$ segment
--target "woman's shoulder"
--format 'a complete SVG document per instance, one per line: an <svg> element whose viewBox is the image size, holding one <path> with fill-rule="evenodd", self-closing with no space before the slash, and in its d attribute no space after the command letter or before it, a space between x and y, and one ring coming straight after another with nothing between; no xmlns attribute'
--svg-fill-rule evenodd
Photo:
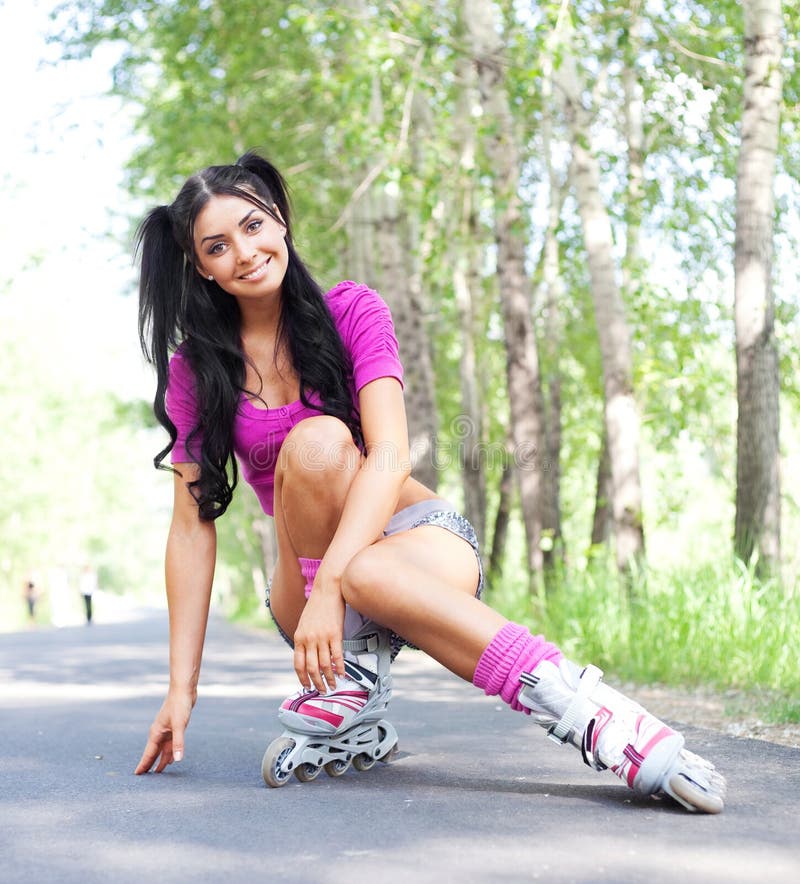
<svg viewBox="0 0 800 884"><path fill-rule="evenodd" d="M175 350L170 357L169 362L169 381L174 384L193 380L194 374L188 354L188 347L184 340Z"/></svg>
<svg viewBox="0 0 800 884"><path fill-rule="evenodd" d="M325 294L325 300L328 307L335 319L355 309L381 308L385 309L386 305L379 293L364 284L349 280L345 280L338 283Z"/></svg>

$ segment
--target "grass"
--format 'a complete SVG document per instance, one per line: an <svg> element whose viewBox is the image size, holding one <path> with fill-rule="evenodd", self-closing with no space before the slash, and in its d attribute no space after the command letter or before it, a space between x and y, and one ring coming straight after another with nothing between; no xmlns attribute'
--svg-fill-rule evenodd
<svg viewBox="0 0 800 884"><path fill-rule="evenodd" d="M531 598L523 587L507 583L489 593L488 601L509 617L523 622L560 645L567 655L579 661L596 663L615 677L643 684L657 683L680 686L708 685L721 690L738 689L749 695L760 691L768 708L763 712L770 720L793 721L800 719L800 675L797 658L800 641L800 597L772 581L763 582L742 565L700 565L692 569L641 573L635 578L633 589L638 602L631 605L612 568L596 562L585 571L565 573L547 598Z"/></svg>

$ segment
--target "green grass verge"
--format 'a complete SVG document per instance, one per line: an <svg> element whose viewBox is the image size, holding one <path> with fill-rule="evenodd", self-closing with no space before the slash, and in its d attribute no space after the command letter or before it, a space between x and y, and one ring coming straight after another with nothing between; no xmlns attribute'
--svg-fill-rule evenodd
<svg viewBox="0 0 800 884"><path fill-rule="evenodd" d="M772 581L763 582L743 566L700 566L692 570L638 574L631 585L636 602L631 603L613 568L597 562L586 571L563 573L547 596L530 597L526 587L508 580L488 593L488 602L508 616L544 634L578 662L593 662L615 677L640 683L687 686L707 685L721 689L737 688L749 694L762 688L769 720L796 721L800 718L800 675L797 658L800 641L800 597Z"/></svg>

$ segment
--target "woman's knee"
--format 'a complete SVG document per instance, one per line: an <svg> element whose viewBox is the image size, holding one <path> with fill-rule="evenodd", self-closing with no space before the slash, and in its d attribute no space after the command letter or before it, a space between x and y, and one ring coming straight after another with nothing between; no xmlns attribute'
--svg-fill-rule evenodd
<svg viewBox="0 0 800 884"><path fill-rule="evenodd" d="M382 544L374 544L362 550L353 557L344 570L341 581L342 594L346 602L357 610L367 614L371 609L371 603L379 593L385 602L393 593L393 577L397 569L392 564L390 555L380 548Z"/></svg>
<svg viewBox="0 0 800 884"><path fill-rule="evenodd" d="M351 432L342 421L330 415L320 415L302 420L291 429L281 447L276 468L276 476L285 481L287 477L294 479L300 478L315 484L323 475L353 475L361 463L361 453L353 442Z"/></svg>

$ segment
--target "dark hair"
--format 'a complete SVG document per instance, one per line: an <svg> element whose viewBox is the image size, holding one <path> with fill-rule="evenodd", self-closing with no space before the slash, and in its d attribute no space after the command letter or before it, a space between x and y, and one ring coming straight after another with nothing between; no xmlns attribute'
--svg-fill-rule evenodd
<svg viewBox="0 0 800 884"><path fill-rule="evenodd" d="M148 212L137 233L136 250L141 256L139 300L139 336L144 355L155 367L158 378L153 412L170 437L169 444L153 458L158 469L178 438L176 428L167 414L165 402L171 353L180 345L195 376L199 421L186 438L189 455L200 467L199 479L188 484L204 520L215 519L226 511L239 477L233 450L233 423L244 387L246 358L240 341L240 314L237 301L214 281L206 279L196 269L197 257L194 246L194 226L198 214L214 195L232 195L246 199L285 226L289 262L282 286L282 298L275 352L285 345L299 379L302 404L341 418L350 429L356 443L361 444L360 424L351 391L352 365L318 285L294 249L291 234L291 216L286 185L276 167L257 154L249 151L233 165L212 166L187 179L171 206L160 206ZM317 392L322 406L309 402L307 393ZM245 391L256 396L260 391Z"/></svg>

